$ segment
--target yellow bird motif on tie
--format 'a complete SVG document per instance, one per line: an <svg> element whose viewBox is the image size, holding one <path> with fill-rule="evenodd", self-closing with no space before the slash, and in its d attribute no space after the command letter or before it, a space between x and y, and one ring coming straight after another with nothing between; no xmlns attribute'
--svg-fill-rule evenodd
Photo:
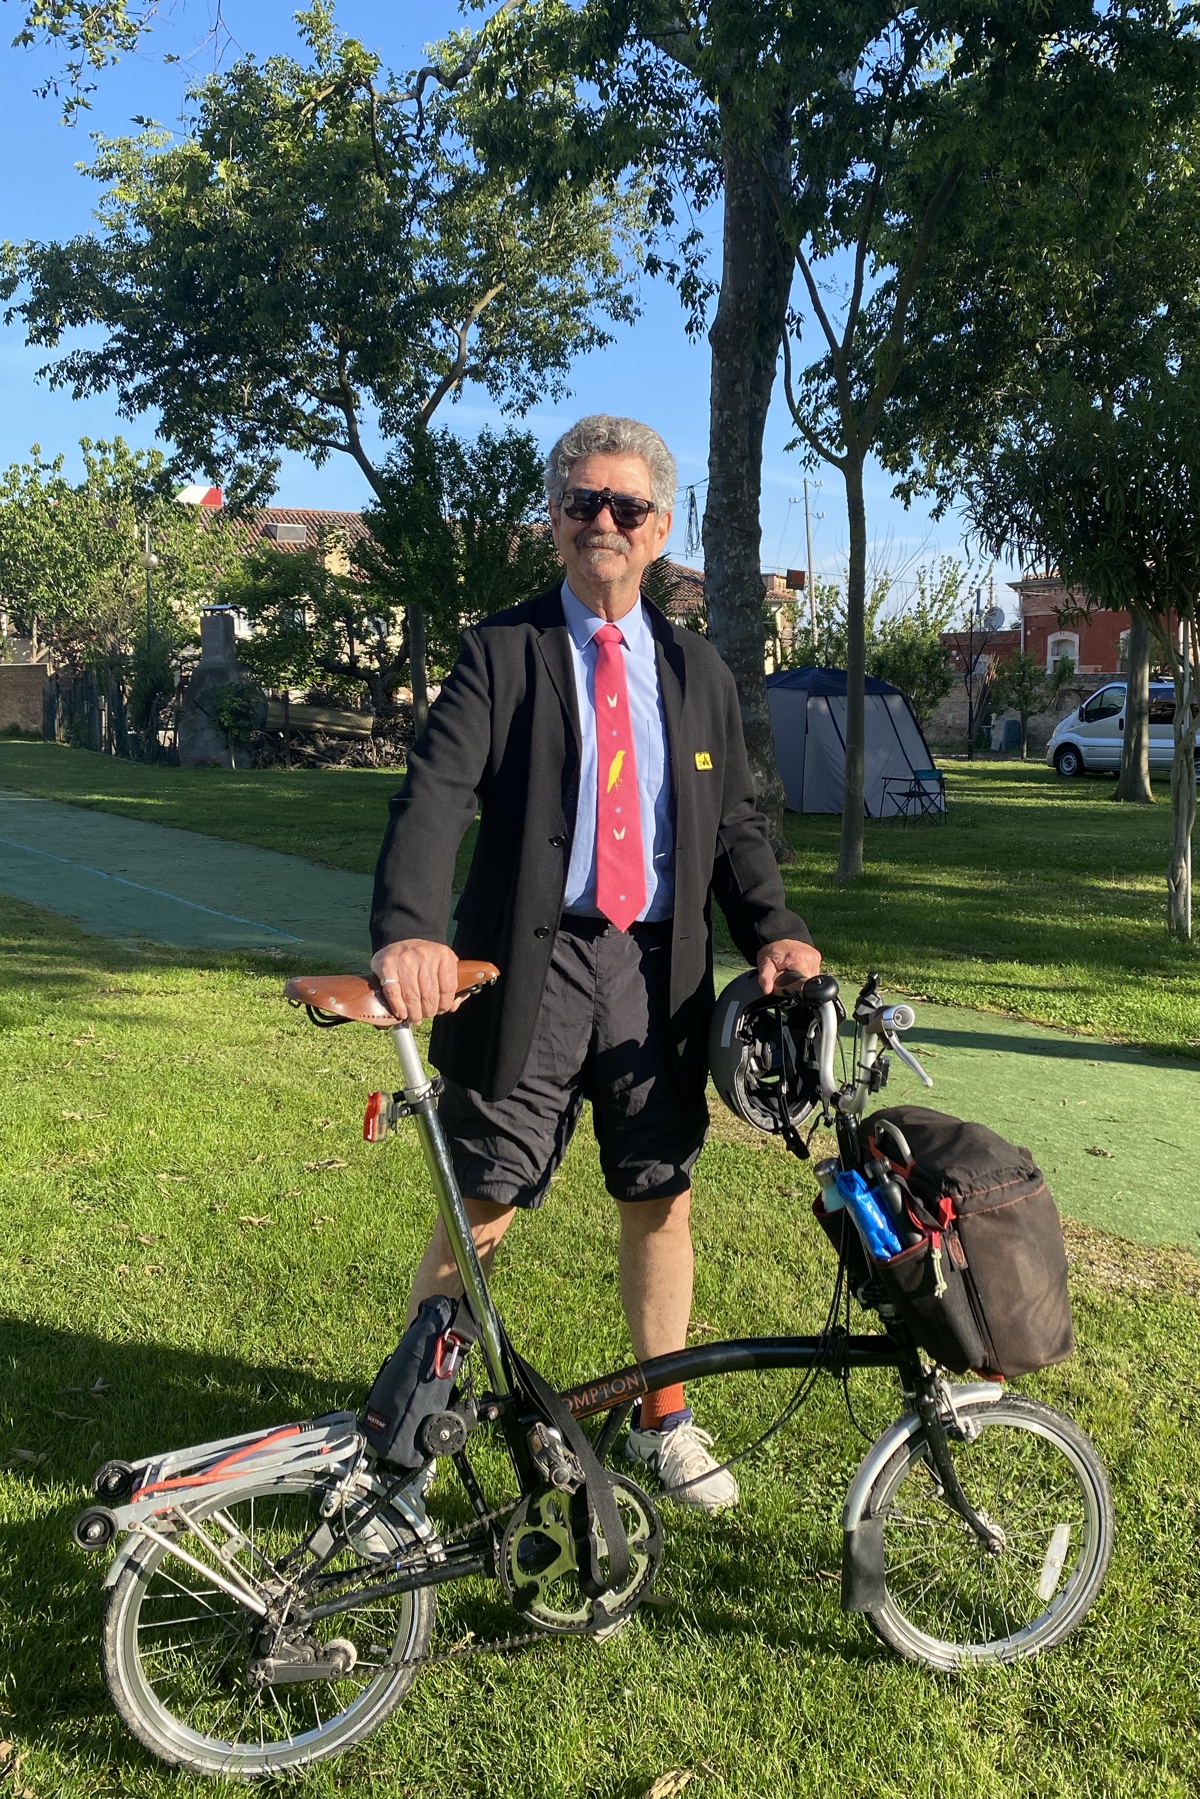
<svg viewBox="0 0 1200 1799"><path fill-rule="evenodd" d="M619 749L615 754L609 768L607 779L606 792L611 792L620 780L625 754L625 749Z"/></svg>

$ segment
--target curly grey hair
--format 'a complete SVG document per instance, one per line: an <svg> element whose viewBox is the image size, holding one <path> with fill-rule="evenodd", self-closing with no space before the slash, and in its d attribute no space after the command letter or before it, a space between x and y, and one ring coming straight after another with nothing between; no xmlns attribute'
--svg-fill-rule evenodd
<svg viewBox="0 0 1200 1799"><path fill-rule="evenodd" d="M661 436L649 426L630 418L598 413L581 419L560 437L549 452L544 469L545 487L550 504L557 509L567 486L572 465L581 458L597 454L616 454L638 456L646 463L650 476L652 498L659 512L673 510L677 483L675 461Z"/></svg>

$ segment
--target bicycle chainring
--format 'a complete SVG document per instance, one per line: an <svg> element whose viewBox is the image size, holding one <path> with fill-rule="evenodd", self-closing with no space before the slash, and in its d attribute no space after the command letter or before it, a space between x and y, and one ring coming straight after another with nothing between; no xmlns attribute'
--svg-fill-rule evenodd
<svg viewBox="0 0 1200 1799"><path fill-rule="evenodd" d="M623 1475L610 1475L614 1498L627 1534L631 1575L621 1589L592 1600L580 1591L577 1556L569 1522L570 1494L549 1488L519 1503L503 1534L498 1560L498 1574L510 1602L538 1629L551 1634L604 1636L626 1621L651 1588L662 1555L663 1537L659 1516L647 1494Z"/></svg>

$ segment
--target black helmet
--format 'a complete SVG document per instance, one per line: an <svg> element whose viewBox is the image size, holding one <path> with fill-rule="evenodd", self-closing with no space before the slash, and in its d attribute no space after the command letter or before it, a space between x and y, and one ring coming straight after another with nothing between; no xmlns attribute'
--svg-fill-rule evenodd
<svg viewBox="0 0 1200 1799"><path fill-rule="evenodd" d="M736 1116L762 1132L779 1133L786 1127L798 1128L820 1103L817 1053L819 1008L794 990L764 997L756 970L749 970L729 983L717 998L710 1027L709 1060L713 1081L722 1100Z"/></svg>

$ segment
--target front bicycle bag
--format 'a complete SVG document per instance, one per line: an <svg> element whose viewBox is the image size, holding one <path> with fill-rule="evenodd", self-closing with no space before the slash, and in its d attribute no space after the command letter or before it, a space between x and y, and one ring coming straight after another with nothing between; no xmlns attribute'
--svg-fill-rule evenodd
<svg viewBox="0 0 1200 1799"><path fill-rule="evenodd" d="M377 1374L359 1421L363 1434L383 1461L398 1469L417 1471L429 1458L420 1444L419 1432L426 1419L447 1408L464 1355L478 1334L466 1302L435 1294L423 1301L413 1322Z"/></svg>
<svg viewBox="0 0 1200 1799"><path fill-rule="evenodd" d="M1012 1145L988 1128L919 1106L898 1106L873 1113L861 1127L869 1154L887 1165L901 1188L908 1218L921 1234L921 1242L873 1266L896 1308L928 1352L954 1371L1016 1376L1065 1360L1074 1346L1062 1228L1056 1205L1028 1149Z"/></svg>

